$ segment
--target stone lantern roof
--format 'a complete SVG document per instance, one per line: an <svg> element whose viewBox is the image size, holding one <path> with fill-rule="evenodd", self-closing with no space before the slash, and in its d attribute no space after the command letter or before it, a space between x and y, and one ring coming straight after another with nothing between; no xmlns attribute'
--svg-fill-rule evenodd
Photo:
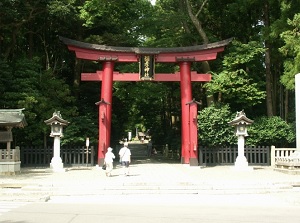
<svg viewBox="0 0 300 223"><path fill-rule="evenodd" d="M56 111L52 114L54 115L49 119L44 121L47 125L58 124L63 125L61 126L65 126L69 124L69 122L68 121L63 119L60 113L60 111Z"/></svg>
<svg viewBox="0 0 300 223"><path fill-rule="evenodd" d="M22 111L25 109L23 108L21 109L0 109L0 127L17 127L22 128L26 126L27 124L26 119L25 121L25 116Z"/></svg>
<svg viewBox="0 0 300 223"><path fill-rule="evenodd" d="M249 125L253 123L254 121L246 117L246 115L244 111L245 110L241 110L243 111L237 112L236 117L231 121L227 123L231 125L234 126L242 124Z"/></svg>

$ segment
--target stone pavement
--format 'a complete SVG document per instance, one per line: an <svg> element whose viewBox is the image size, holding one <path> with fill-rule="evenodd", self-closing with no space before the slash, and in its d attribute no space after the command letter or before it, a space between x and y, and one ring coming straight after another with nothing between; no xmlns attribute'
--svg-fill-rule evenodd
<svg viewBox="0 0 300 223"><path fill-rule="evenodd" d="M17 222L46 223L50 222L63 223L73 223L90 222L99 220L107 222L115 222L121 219L123 223L136 222L207 222L213 223L222 222L257 223L299 222L300 214L300 175L290 175L275 171L270 167L255 167L253 171L243 172L237 172L229 166L221 166L200 168L171 162L162 162L158 159L150 159L146 160L135 160L130 167L130 176L122 176L122 169L118 164L113 171L113 177L106 177L102 168L92 167L69 168L66 172L54 173L48 169L23 168L21 174L13 176L0 176L0 223Z"/></svg>
<svg viewBox="0 0 300 223"><path fill-rule="evenodd" d="M159 162L159 160L146 159L144 160L135 160L130 166L130 175L125 177L122 173L122 168L117 164L112 173L112 177L106 177L104 171L98 167L77 167L66 169L66 172L54 173L49 169L27 168L22 168L22 173L14 176L1 176L0 185L0 200L12 201L47 201L56 197L84 196L107 195L146 194L245 194L283 192L297 191L300 186L300 175L289 175L275 171L270 167L254 167L253 171L242 172L233 170L231 166L220 166L200 168L176 163L171 163Z"/></svg>

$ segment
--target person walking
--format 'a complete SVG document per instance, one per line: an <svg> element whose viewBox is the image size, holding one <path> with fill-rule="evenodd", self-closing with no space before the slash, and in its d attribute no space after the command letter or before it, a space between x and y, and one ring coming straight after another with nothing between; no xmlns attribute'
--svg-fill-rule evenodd
<svg viewBox="0 0 300 223"><path fill-rule="evenodd" d="M106 166L106 170L105 170L107 178L108 177L112 176L111 175L111 174L113 167L113 159L115 159L115 156L113 152L111 151L114 150L110 147L109 146L105 155L104 161Z"/></svg>
<svg viewBox="0 0 300 223"><path fill-rule="evenodd" d="M129 164L131 161L131 152L129 148L128 147L128 142L125 142L123 147L120 149L119 153L121 164L123 168L123 174L126 176L130 175L129 174Z"/></svg>

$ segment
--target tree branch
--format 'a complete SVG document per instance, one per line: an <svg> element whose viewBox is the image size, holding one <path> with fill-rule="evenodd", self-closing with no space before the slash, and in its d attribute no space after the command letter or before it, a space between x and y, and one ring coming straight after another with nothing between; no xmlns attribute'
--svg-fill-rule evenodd
<svg viewBox="0 0 300 223"><path fill-rule="evenodd" d="M185 0L185 1L187 8L188 13L191 20L195 27L202 39L204 43L204 44L208 44L209 43L208 38L202 26L201 21L199 21L199 19L193 14L191 6L189 0ZM205 0L206 3L207 0Z"/></svg>
<svg viewBox="0 0 300 223"><path fill-rule="evenodd" d="M204 0L204 1L201 6L199 10L198 11L195 16L198 17L200 13L204 7L208 0Z"/></svg>

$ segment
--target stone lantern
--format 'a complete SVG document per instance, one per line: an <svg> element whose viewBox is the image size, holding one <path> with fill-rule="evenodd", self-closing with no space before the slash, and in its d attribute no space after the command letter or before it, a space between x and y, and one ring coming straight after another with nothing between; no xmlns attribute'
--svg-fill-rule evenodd
<svg viewBox="0 0 300 223"><path fill-rule="evenodd" d="M63 126L67 126L69 123L69 122L63 119L59 111L55 111L50 119L44 121L46 124L51 126L51 130L50 137L54 137L54 141L53 150L54 150L53 157L51 160L50 167L54 172L59 172L64 171L63 166L62 160L60 156L60 138L63 137Z"/></svg>
<svg viewBox="0 0 300 223"><path fill-rule="evenodd" d="M235 118L230 122L228 124L235 126L235 133L238 138L238 155L236 159L235 165L235 169L238 170L250 170L253 169L249 167L248 164L247 160L244 154L244 151L245 137L248 136L247 130L247 126L253 123L253 120L251 120L245 116L247 115L245 113L243 110L239 112L238 111Z"/></svg>

